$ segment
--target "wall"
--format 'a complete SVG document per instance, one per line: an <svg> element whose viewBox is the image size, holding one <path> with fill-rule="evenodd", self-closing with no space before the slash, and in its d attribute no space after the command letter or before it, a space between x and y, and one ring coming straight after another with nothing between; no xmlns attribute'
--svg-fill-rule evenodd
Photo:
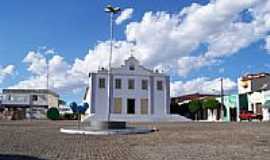
<svg viewBox="0 0 270 160"><path fill-rule="evenodd" d="M59 98L55 96L49 94L48 97L48 103L49 107L59 107ZM45 105L47 103L46 101Z"/></svg>
<svg viewBox="0 0 270 160"><path fill-rule="evenodd" d="M170 98L169 77L168 77L161 73L153 72L139 65L137 59L136 61L132 56L129 60L125 61L125 65L123 65L119 68L112 68L111 85L111 109L111 113L113 108L114 97L122 97L122 109L121 114L113 114L125 117L132 117L137 116L142 117L146 116L141 116L141 109L140 102L142 98L148 98L148 116L152 115L157 116L163 116L169 113ZM103 69L95 73L90 73L89 84L89 94L91 98L89 98L88 102L93 109L95 113L95 117L98 119L106 120L108 116L108 103L107 105L108 97L108 77L107 70ZM131 115L127 114L127 98L131 98L135 99L135 114ZM135 89L128 89L128 79L135 79ZM143 79L148 80L148 90L142 90L141 86L141 82ZM115 89L115 79L120 78L122 83L121 89ZM158 91L156 86L158 80L162 81L163 85L163 91ZM105 88L99 88L99 78L104 78L106 82L105 83ZM129 67L131 65L136 69L132 71ZM90 109L86 112L89 114L91 113Z"/></svg>
<svg viewBox="0 0 270 160"><path fill-rule="evenodd" d="M239 94L243 94L246 93L251 92L251 81L250 80L246 81L242 81L242 78L238 78L238 84L237 82L238 86L238 92Z"/></svg>

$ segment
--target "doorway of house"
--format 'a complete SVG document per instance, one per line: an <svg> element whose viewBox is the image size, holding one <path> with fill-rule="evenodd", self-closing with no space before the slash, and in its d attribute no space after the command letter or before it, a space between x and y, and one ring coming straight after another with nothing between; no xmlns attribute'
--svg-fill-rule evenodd
<svg viewBox="0 0 270 160"><path fill-rule="evenodd" d="M256 114L262 115L262 103L256 103Z"/></svg>
<svg viewBox="0 0 270 160"><path fill-rule="evenodd" d="M236 108L230 108L230 121L236 121L237 119L237 113Z"/></svg>
<svg viewBox="0 0 270 160"><path fill-rule="evenodd" d="M130 114L135 114L135 99L127 99L127 113Z"/></svg>

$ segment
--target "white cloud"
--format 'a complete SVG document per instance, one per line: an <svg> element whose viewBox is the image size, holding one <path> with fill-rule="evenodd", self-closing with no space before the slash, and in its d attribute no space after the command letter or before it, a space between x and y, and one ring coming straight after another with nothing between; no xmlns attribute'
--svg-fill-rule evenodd
<svg viewBox="0 0 270 160"><path fill-rule="evenodd" d="M76 75L71 72L71 65L69 65L65 60L64 62L64 58L59 55L55 55L50 59L49 60L49 85L50 89L52 89L56 91L64 92L69 91L74 91L79 88L82 88L86 86L88 80L87 78L87 74L81 75ZM17 84L10 87L8 88L22 88L26 89L37 88L43 89L47 87L47 67L46 60L42 53L35 51L30 51L26 56L23 61L24 62L28 64L29 64L27 70L32 73L32 76L29 78L19 82Z"/></svg>
<svg viewBox="0 0 270 160"><path fill-rule="evenodd" d="M154 68L161 68L169 73L176 72L181 76L187 76L191 71L216 64L223 60L223 57L234 55L241 49L248 46L254 42L265 38L270 30L270 1L260 0L240 0L236 1L220 0L211 0L207 5L194 4L179 11L179 13L173 14L161 11L157 12L146 12L140 21L136 22L132 22L127 25L125 30L126 40L118 41L114 41L113 60L113 67L119 66L130 54L131 47L135 50L132 54L141 61L141 63L147 67ZM107 67L108 63L109 45L108 41L98 42L94 49L90 49L84 58L77 58L74 62L69 64L60 56L54 53L53 57L50 61L50 70L53 81L53 85L56 89L63 90L70 89L74 90L87 84L87 76L89 72L96 71L100 66ZM28 70L33 76L19 83L26 86L32 82L44 81L46 69L46 62L43 55L38 52L29 52L23 61L29 64ZM241 13L246 10L252 15L252 19L248 23L241 20ZM193 52L203 43L206 47L206 52L198 54ZM127 18L120 18L125 12L124 10L121 15L116 19L123 19L118 23ZM132 15L130 12L122 17L128 17ZM190 84L191 83L179 81L184 84ZM203 78L204 81L210 81L210 80ZM51 50L46 47L45 50Z"/></svg>
<svg viewBox="0 0 270 160"><path fill-rule="evenodd" d="M269 54L270 52L270 36L267 36L265 39L265 48Z"/></svg>
<svg viewBox="0 0 270 160"><path fill-rule="evenodd" d="M47 65L46 64L46 60L45 58L41 53L33 51L29 51L31 52L28 52L26 56L23 60L23 62L29 64L28 68L26 69L29 71L34 74L39 75L44 74L46 73L46 69Z"/></svg>
<svg viewBox="0 0 270 160"><path fill-rule="evenodd" d="M126 20L131 18L133 13L133 9L132 8L128 8L124 10L123 10L120 15L120 16L117 17L115 21L116 24L118 25L125 21Z"/></svg>
<svg viewBox="0 0 270 160"><path fill-rule="evenodd" d="M206 5L193 4L189 7L184 8L179 14L169 14L165 12L156 12L158 13L147 12L140 22L133 22L127 25L126 34L128 41L136 41L138 51L144 53L143 58L145 64L153 66L168 64L172 66L177 66L172 68L178 70L178 73L183 76L187 74L192 70L201 68L205 66L213 64L221 59L225 56L228 56L236 53L241 49L264 37L270 29L267 24L268 19L262 19L268 12L263 12L269 2L260 0L233 1L221 0L215 0L217 1L212 1ZM238 20L244 10L249 10L253 16L253 20L250 22L243 22ZM206 44L208 47L206 53L198 56L193 56L192 53L201 44ZM268 11L270 10L268 6Z"/></svg>
<svg viewBox="0 0 270 160"><path fill-rule="evenodd" d="M10 76L14 73L15 69L15 66L13 65L8 65L4 67L1 67L0 65L0 83L2 83L4 79L8 77L9 76Z"/></svg>
<svg viewBox="0 0 270 160"><path fill-rule="evenodd" d="M219 94L220 92L220 84L221 86L220 78L212 79L211 79L207 77L201 77L199 78L193 79L191 80L186 82L180 81L171 82L171 96L178 96L187 94L198 93L202 93L207 94L212 93ZM234 90L236 87L236 82L235 82L228 78L224 78L223 81L224 87L224 91L227 92Z"/></svg>

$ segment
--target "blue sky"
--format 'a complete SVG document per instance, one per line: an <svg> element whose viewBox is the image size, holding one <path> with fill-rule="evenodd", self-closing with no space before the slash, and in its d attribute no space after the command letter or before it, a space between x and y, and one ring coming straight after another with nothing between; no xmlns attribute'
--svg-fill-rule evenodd
<svg viewBox="0 0 270 160"><path fill-rule="evenodd" d="M227 85L226 89L227 93L236 92L236 81L239 76L247 73L268 72L270 68L269 52L270 48L269 27L269 19L265 21L263 25L252 25L256 22L262 22L258 15L269 16L270 5L268 1L258 0L256 4L253 0L248 0L240 4L236 2L228 4L223 0L219 0L210 2L206 0L190 0L130 1L72 0L49 0L45 1L27 0L2 0L0 7L0 88L17 87L29 87L29 83L36 83L37 88L41 84L44 71L38 72L28 67L37 65L42 71L43 59L46 51L51 50L53 54L45 56L52 60L52 77L55 73L55 84L54 89L68 101L80 101L83 94L83 90L87 83L86 73L96 70L97 66L91 63L95 62L99 65L105 65L106 54L101 54L108 48L106 43L109 33L109 20L103 9L108 3L124 9L131 8L133 13L121 23L115 27L115 39L119 42L120 48L115 50L115 58L124 53L126 58L129 54L129 43L136 41L136 51L135 55L143 64L150 68L159 67L171 75L172 95L178 95L197 92L210 92L214 89L218 89L218 78L225 77ZM58 71L67 77L65 82L58 75ZM213 11L213 6L220 7L220 9ZM116 59L113 65L119 65ZM82 72L77 68L81 65ZM153 38L149 35L152 30ZM161 45L156 48L152 45ZM7 68L10 64L13 67ZM226 13L222 13L223 8Z"/></svg>

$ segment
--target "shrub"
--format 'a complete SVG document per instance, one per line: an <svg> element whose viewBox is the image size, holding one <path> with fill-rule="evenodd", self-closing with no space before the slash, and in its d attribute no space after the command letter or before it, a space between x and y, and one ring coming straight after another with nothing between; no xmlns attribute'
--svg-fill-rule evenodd
<svg viewBox="0 0 270 160"><path fill-rule="evenodd" d="M47 118L51 120L59 120L60 116L58 109L54 107L50 108L49 108L47 112Z"/></svg>

